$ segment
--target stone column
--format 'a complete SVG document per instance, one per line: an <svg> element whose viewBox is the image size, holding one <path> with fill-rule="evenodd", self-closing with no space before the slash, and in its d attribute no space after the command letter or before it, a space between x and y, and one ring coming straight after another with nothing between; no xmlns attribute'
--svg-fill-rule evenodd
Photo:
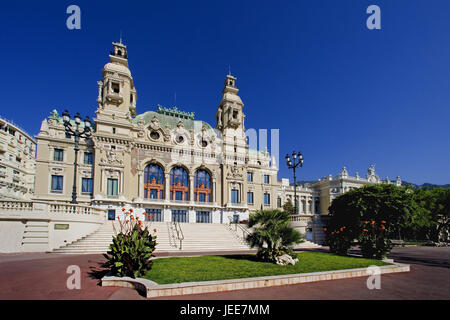
<svg viewBox="0 0 450 320"><path fill-rule="evenodd" d="M299 200L298 203L299 209L298 213L301 214L303 214L304 208L303 201L302 197L299 196Z"/></svg>
<svg viewBox="0 0 450 320"><path fill-rule="evenodd" d="M306 197L305 200L305 214L308 214L310 210L309 201L308 197Z"/></svg>
<svg viewBox="0 0 450 320"><path fill-rule="evenodd" d="M141 171L139 172L138 173L138 197L143 198L144 198L145 195L144 190L144 176L142 171Z"/></svg>
<svg viewBox="0 0 450 320"><path fill-rule="evenodd" d="M171 210L167 208L164 208L162 211L163 217L163 221L166 222L170 222L171 220Z"/></svg>
<svg viewBox="0 0 450 320"><path fill-rule="evenodd" d="M190 175L189 178L189 201L193 202L194 200L194 175Z"/></svg>
<svg viewBox="0 0 450 320"><path fill-rule="evenodd" d="M311 209L312 207L311 212L312 210L311 214L315 214L315 198L314 197L312 198Z"/></svg>
<svg viewBox="0 0 450 320"><path fill-rule="evenodd" d="M165 190L165 199L166 201L170 201L170 174L168 173L166 173L165 176L164 186Z"/></svg>
<svg viewBox="0 0 450 320"><path fill-rule="evenodd" d="M123 171L119 171L120 183L120 194L124 195L122 194L124 194L124 173Z"/></svg>
<svg viewBox="0 0 450 320"><path fill-rule="evenodd" d="M100 193L104 193L105 185L105 173L103 168L101 171L100 189Z"/></svg>
<svg viewBox="0 0 450 320"><path fill-rule="evenodd" d="M216 203L216 178L213 178L212 181L212 203Z"/></svg>

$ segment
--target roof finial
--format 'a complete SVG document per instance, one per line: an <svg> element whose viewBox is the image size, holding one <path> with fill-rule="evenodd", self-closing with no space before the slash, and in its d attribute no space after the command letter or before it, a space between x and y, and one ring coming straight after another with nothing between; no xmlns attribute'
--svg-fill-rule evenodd
<svg viewBox="0 0 450 320"><path fill-rule="evenodd" d="M229 63L229 71L228 75L232 76L231 75L231 67Z"/></svg>
<svg viewBox="0 0 450 320"><path fill-rule="evenodd" d="M122 29L120 32L120 44L122 44Z"/></svg>

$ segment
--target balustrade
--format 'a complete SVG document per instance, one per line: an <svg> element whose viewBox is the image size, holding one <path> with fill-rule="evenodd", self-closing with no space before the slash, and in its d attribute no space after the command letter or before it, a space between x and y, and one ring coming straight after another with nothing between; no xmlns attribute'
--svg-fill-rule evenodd
<svg viewBox="0 0 450 320"><path fill-rule="evenodd" d="M4 200L0 200L0 211L34 211L32 210L40 211L47 211L50 213L76 214L91 215L98 215L102 214L107 211L105 209L97 208L91 206L49 202L38 201Z"/></svg>

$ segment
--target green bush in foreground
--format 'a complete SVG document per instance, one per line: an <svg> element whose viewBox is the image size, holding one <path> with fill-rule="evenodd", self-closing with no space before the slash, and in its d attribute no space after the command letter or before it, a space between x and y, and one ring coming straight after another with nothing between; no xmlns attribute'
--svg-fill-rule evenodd
<svg viewBox="0 0 450 320"><path fill-rule="evenodd" d="M289 224L290 220L290 216L288 212L284 212L277 210L262 210L250 215L248 226L254 228L253 232L247 236L246 241L252 248L257 247L258 249L257 258L262 261L269 262L275 262L275 258L284 254L290 254L292 257L292 252L291 245L302 242L302 235L297 231L292 228Z"/></svg>
<svg viewBox="0 0 450 320"><path fill-rule="evenodd" d="M142 277L152 268L153 262L151 258L156 245L156 236L151 235L147 227L143 228L141 222L131 216L133 219L129 221L120 222L121 228L121 232L113 238L113 242L110 246L110 251L106 254L103 255L107 260L103 266L109 269L111 274L115 276L122 277L127 276L133 278Z"/></svg>

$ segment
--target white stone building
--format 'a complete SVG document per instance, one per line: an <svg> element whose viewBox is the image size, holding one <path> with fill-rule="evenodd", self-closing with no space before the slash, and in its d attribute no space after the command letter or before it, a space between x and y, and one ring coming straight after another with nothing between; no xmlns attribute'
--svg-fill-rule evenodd
<svg viewBox="0 0 450 320"><path fill-rule="evenodd" d="M9 121L0 117L0 199L30 199L34 193L36 144L35 140L21 128Z"/></svg>

